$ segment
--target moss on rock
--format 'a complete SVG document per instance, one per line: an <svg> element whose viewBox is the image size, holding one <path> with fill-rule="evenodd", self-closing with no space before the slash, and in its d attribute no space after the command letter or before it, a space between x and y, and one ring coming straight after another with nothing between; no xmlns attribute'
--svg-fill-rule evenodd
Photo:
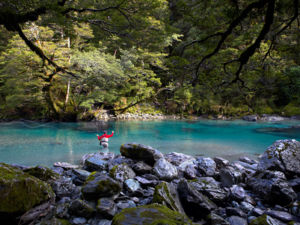
<svg viewBox="0 0 300 225"><path fill-rule="evenodd" d="M12 214L16 215L24 213L33 207L51 198L56 197L50 186L44 182L16 168L6 164L0 162L0 203L0 213L3 215L7 215Z"/></svg>
<svg viewBox="0 0 300 225"><path fill-rule="evenodd" d="M184 215L177 212L171 210L165 206L157 204L150 204L152 205L141 206L134 208L128 208L123 210L118 214L113 217L112 225L134 225L138 224L143 225L184 225L193 224L191 220Z"/></svg>
<svg viewBox="0 0 300 225"><path fill-rule="evenodd" d="M54 180L59 178L59 174L56 173L50 169L46 167L41 166L37 166L35 167L30 168L23 170L23 171L43 181L45 181Z"/></svg>

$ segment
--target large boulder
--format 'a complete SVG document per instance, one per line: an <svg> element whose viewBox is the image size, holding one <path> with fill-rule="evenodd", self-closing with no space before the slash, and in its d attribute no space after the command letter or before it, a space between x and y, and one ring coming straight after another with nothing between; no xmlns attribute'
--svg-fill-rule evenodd
<svg viewBox="0 0 300 225"><path fill-rule="evenodd" d="M214 160L208 157L197 157L197 162L198 168L201 172L202 173L206 176L214 176L216 172L216 164Z"/></svg>
<svg viewBox="0 0 300 225"><path fill-rule="evenodd" d="M87 218L91 217L94 212L95 211L93 207L85 201L80 199L75 199L77 200L72 201L70 205L69 210L70 214L82 217L86 217Z"/></svg>
<svg viewBox="0 0 300 225"><path fill-rule="evenodd" d="M114 197L118 196L121 190L121 187L119 183L110 177L106 175L99 172L94 172L89 176L84 185L82 188L82 193L85 199L93 199L103 197Z"/></svg>
<svg viewBox="0 0 300 225"><path fill-rule="evenodd" d="M189 184L186 180L182 179L179 183L177 188L180 200L185 211L187 215L196 218L194 219L199 219L206 218L209 213L213 210L217 208L217 206L207 197L196 190L193 186Z"/></svg>
<svg viewBox="0 0 300 225"><path fill-rule="evenodd" d="M141 160L152 166L153 166L156 161L161 158L163 158L163 154L150 146L146 146L141 144L133 143L129 143L121 145L120 151L123 156L134 159Z"/></svg>
<svg viewBox="0 0 300 225"><path fill-rule="evenodd" d="M193 225L192 221L187 218L186 216L179 213L171 210L165 206L155 204L145 206L141 206L134 208L128 208L123 210L118 214L113 217L112 225L134 225L138 224L149 225L159 224L186 225Z"/></svg>
<svg viewBox="0 0 300 225"><path fill-rule="evenodd" d="M279 140L277 141L266 150L260 158L260 160L258 166L258 170L262 171L269 170L276 170L284 172L286 174L296 175L300 175L300 142L299 142L293 139L291 140L286 139L288 140Z"/></svg>
<svg viewBox="0 0 300 225"><path fill-rule="evenodd" d="M102 156L97 154L95 154L87 158L84 162L84 168L89 171L98 171L105 170L107 167L107 161L105 160L103 160Z"/></svg>
<svg viewBox="0 0 300 225"><path fill-rule="evenodd" d="M161 182L160 184L155 187L155 191L153 197L153 203L156 203L161 204L166 206L172 210L177 211L184 214L184 211L181 205L178 194L176 188L174 184L165 182Z"/></svg>
<svg viewBox="0 0 300 225"><path fill-rule="evenodd" d="M50 169L46 167L40 166L35 166L37 167L32 167L24 169L23 171L43 181L49 181L54 180L59 178L59 174Z"/></svg>
<svg viewBox="0 0 300 225"><path fill-rule="evenodd" d="M46 201L51 198L56 197L50 186L46 183L39 179L21 171L21 170L4 163L0 163L0 221L11 221L15 219L15 217L24 213L33 207L42 203ZM10 223L13 224L15 221Z"/></svg>
<svg viewBox="0 0 300 225"><path fill-rule="evenodd" d="M162 180L170 180L174 179L178 177L178 172L176 167L163 158L161 158L155 163L154 168L154 173Z"/></svg>
<svg viewBox="0 0 300 225"><path fill-rule="evenodd" d="M179 165L186 162L193 163L196 159L193 157L182 153L172 152L173 153L169 153L164 155L165 159L171 163L176 166L180 166Z"/></svg>
<svg viewBox="0 0 300 225"><path fill-rule="evenodd" d="M266 171L257 174L249 179L247 182L247 184L253 191L254 192L260 195L263 199L265 201L271 204L277 204L285 206L291 203L297 198L297 194L294 191L289 185L284 174L282 172L278 171Z"/></svg>

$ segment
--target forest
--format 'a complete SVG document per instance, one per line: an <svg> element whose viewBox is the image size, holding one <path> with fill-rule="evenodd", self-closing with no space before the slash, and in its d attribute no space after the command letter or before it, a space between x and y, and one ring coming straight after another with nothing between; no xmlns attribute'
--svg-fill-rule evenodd
<svg viewBox="0 0 300 225"><path fill-rule="evenodd" d="M299 0L109 0L1 0L0 5L0 120L7 120L23 118L34 120L60 120L64 121L91 120L100 110L107 110L114 115L126 112L175 114L183 116L220 115L235 117L251 114L276 114L284 116L300 115L300 35Z"/></svg>

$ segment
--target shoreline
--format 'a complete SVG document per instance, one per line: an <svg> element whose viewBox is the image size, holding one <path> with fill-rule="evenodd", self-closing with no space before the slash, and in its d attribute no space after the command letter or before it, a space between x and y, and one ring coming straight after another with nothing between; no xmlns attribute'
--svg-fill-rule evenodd
<svg viewBox="0 0 300 225"><path fill-rule="evenodd" d="M0 191L0 201L7 201L6 208L7 212L3 213L4 209L0 207L0 217L1 221L11 220L9 224L16 224L21 217L21 222L37 224L112 225L139 224L146 219L149 225L161 218L168 225L175 219L177 225L194 224L219 224L230 225L241 224L245 225L266 224L268 220L275 224L293 224L298 225L300 221L300 206L297 202L300 198L300 163L300 142L286 139L277 141L266 149L264 153L256 160L245 157L233 162L220 157L193 156L175 152L164 154L152 147L134 143L121 144L119 155L109 152L100 152L83 155L80 166L62 162L54 163L53 169L41 166L27 167L0 163L0 183L3 187ZM40 189L48 194L27 208L12 214L10 207L14 207L14 202L9 199L1 199L1 195L14 197L10 191L16 192L17 182L22 179L35 181L39 187L38 191L33 187L27 187L38 193ZM27 188L23 186L22 195L32 198ZM158 218L149 216L148 212L159 212ZM137 217L133 215L141 211L145 213ZM179 216L185 222L178 222ZM29 215L36 215L37 211L41 214L34 217ZM133 218L130 223L126 218Z"/></svg>

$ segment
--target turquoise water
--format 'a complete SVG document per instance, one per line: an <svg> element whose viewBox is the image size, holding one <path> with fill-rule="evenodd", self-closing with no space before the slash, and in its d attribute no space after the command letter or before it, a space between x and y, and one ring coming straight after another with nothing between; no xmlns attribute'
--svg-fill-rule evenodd
<svg viewBox="0 0 300 225"><path fill-rule="evenodd" d="M165 153L176 151L191 155L220 156L230 159L235 159L242 155L248 155L254 157L262 152L276 140L281 139L294 138L300 140L300 121L291 121L276 123L257 123L242 121L224 121L202 120L200 121L165 121L147 122L137 121L115 122L104 123L98 122L74 123L50 123L20 122L0 123L0 162L13 163L27 165L36 165L38 164L50 166L55 162L62 161L73 163L78 163L82 155L88 153L92 153L100 150L96 134L102 130L115 131L115 136L110 139L110 144L109 148L111 152L119 153L120 145L129 142L135 142L150 145Z"/></svg>

